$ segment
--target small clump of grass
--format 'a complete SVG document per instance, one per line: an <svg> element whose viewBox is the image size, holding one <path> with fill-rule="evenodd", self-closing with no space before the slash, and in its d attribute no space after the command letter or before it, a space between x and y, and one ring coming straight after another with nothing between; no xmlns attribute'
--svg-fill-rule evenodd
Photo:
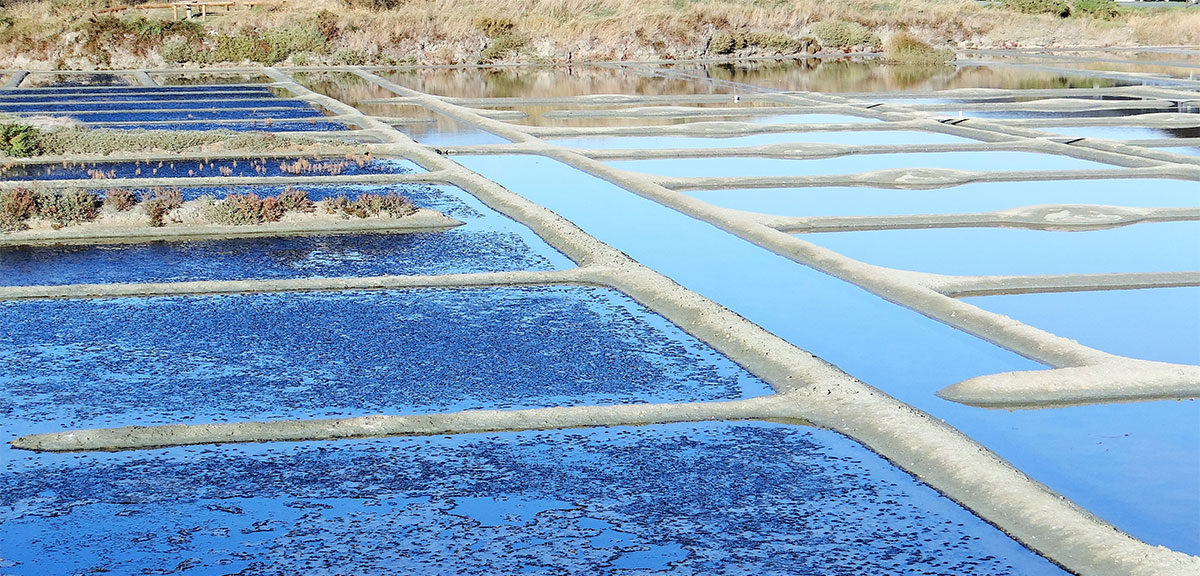
<svg viewBox="0 0 1200 576"><path fill-rule="evenodd" d="M142 205L150 219L150 226L155 227L161 227L165 225L165 219L170 212L181 207L183 203L181 190L177 188L153 188L150 193L148 198L143 198Z"/></svg>
<svg viewBox="0 0 1200 576"><path fill-rule="evenodd" d="M902 31L891 35L885 43L884 49L887 61L894 64L921 66L943 66L954 60L954 53L950 50L935 48L908 32Z"/></svg>
<svg viewBox="0 0 1200 576"><path fill-rule="evenodd" d="M814 23L811 30L824 46L841 49L861 48L876 51L882 47L882 42L879 36L863 25L855 22L836 20L827 20Z"/></svg>
<svg viewBox="0 0 1200 576"><path fill-rule="evenodd" d="M386 215L394 218L398 218L413 214L418 210L408 198L394 192L382 193L384 194L364 193L352 200L345 196L339 196L328 199L325 203L325 209L327 213L359 218L366 218L379 215Z"/></svg>

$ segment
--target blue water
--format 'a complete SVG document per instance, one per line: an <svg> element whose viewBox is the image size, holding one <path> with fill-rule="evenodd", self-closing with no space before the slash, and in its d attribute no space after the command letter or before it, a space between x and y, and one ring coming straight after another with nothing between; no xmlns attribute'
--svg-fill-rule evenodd
<svg viewBox="0 0 1200 576"><path fill-rule="evenodd" d="M497 213L458 188L421 185L396 185L378 186L348 185L336 186L302 187L314 201L337 195L356 196L363 193L399 192L419 207L434 209L466 223L462 226L440 232L402 234L368 234L133 243L101 245L13 246L0 248L0 285L50 285L88 283L170 282L174 281L370 276L389 274L433 274L570 268L575 265L527 228ZM205 194L221 197L231 190L238 193L278 194L281 188L260 186L229 189L183 188L186 200Z"/></svg>
<svg viewBox="0 0 1200 576"><path fill-rule="evenodd" d="M241 177L317 176L340 175L348 176L374 174L401 174L425 171L410 160L384 158L362 163L334 156L321 158L271 158L168 161L120 162L90 162L74 164L38 164L0 167L0 175L11 180L43 180L123 178ZM311 166L296 173L297 162L306 162ZM284 171L285 166L290 167L288 172Z"/></svg>
<svg viewBox="0 0 1200 576"><path fill-rule="evenodd" d="M542 157L456 157L460 162L539 204L545 205L630 256L865 381L957 427L1037 479L1141 539L1200 555L1200 491L1195 490L1198 464L1194 456L1200 407L1197 403L1150 403L1020 412L990 411L947 402L933 395L938 389L971 377L1002 372L1040 369L1035 363L874 296L855 287L772 254L713 227ZM1130 434L1138 443L1101 443L1113 435Z"/></svg>
<svg viewBox="0 0 1200 576"><path fill-rule="evenodd" d="M688 191L688 195L721 207L786 216L854 216L986 212L1046 204L1084 204L1145 207L1192 207L1200 204L1196 182L1182 180L1109 179L1101 180L1003 182L972 183L953 187L925 190L902 190L859 187L824 187L785 189L752 189Z"/></svg>
<svg viewBox="0 0 1200 576"><path fill-rule="evenodd" d="M31 90L0 92L0 102L7 104L48 103L54 104L120 102L126 103L130 106L143 106L143 102L173 101L187 103L195 102L201 105L219 99L234 101L250 99L276 99L283 100L268 88L259 88L231 87L222 90L217 87L180 87L159 91L147 90L138 92L118 91L107 89L80 91L66 93L57 91Z"/></svg>
<svg viewBox="0 0 1200 576"><path fill-rule="evenodd" d="M271 89L264 87L260 88L239 86L206 85L200 86L80 86L46 87L30 89L16 89L0 90L0 98L19 96L27 97L36 96L80 97L85 96L144 96L148 95L161 96L201 93L218 94L256 94L267 95L272 94Z"/></svg>
<svg viewBox="0 0 1200 576"><path fill-rule="evenodd" d="M1005 275L1177 271L1200 270L1200 222L1188 221L1138 224L1107 230L1079 231L1049 231L1002 228L946 228L802 234L798 237L864 262L886 267L954 275Z"/></svg>
<svg viewBox="0 0 1200 576"><path fill-rule="evenodd" d="M915 168L940 168L975 171L1030 170L1058 170L1112 168L1117 167L1060 155L1017 152L942 152L938 153L913 153L877 154L804 160L791 160L767 158L692 158L612 161L607 164L626 170L673 177L730 176L786 176L846 174L886 169Z"/></svg>
<svg viewBox="0 0 1200 576"><path fill-rule="evenodd" d="M440 289L73 300L0 302L0 362L7 367L0 379L0 417L15 434L71 428L255 419L312 418L378 413L438 412L482 408L529 408L545 406L722 400L767 394L768 386L694 338L613 290L579 287Z"/></svg>
<svg viewBox="0 0 1200 576"><path fill-rule="evenodd" d="M905 130L880 130L876 131L849 131L774 133L722 138L688 137L618 137L600 136L551 139L551 143L566 147L608 150L648 149L746 147L769 144L798 142L849 145L891 145L914 144L955 143L971 142L970 140L940 133Z"/></svg>
<svg viewBox="0 0 1200 576"><path fill-rule="evenodd" d="M245 122L184 122L157 124L110 124L100 123L90 124L88 128L105 129L138 130L229 130L243 132L269 132L274 133L285 132L324 131L343 131L351 129L347 125L338 122L319 120L314 117L303 121L281 121L249 120Z"/></svg>
<svg viewBox="0 0 1200 576"><path fill-rule="evenodd" d="M0 479L0 537L10 574L79 573L101 568L119 573L185 569L192 574L382 574L746 574L1063 575L1062 571L855 443L831 432L763 423L699 424L305 443L183 448L114 454L40 455L32 462L9 463Z"/></svg>
<svg viewBox="0 0 1200 576"><path fill-rule="evenodd" d="M969 298L968 302L987 310L1002 314L1092 347L1112 353L1142 359L1200 365L1200 287L1171 288L1064 293L1010 295Z"/></svg>
<svg viewBox="0 0 1200 576"><path fill-rule="evenodd" d="M210 112L220 109L235 108L291 108L309 110L314 110L307 101L296 99L272 98L238 99L221 98L217 99L175 99L165 98L161 101L151 101L138 109L203 111ZM64 100L48 102L0 101L0 111L6 112L43 113L89 111L112 111L117 112L130 109L132 105L129 101L115 102L81 102L73 98Z"/></svg>
<svg viewBox="0 0 1200 576"><path fill-rule="evenodd" d="M321 111L310 108L286 108L277 110L213 110L209 109L195 110L168 110L152 112L58 112L53 115L72 118L81 122L94 123L175 121L196 120L272 120L319 118L324 116Z"/></svg>

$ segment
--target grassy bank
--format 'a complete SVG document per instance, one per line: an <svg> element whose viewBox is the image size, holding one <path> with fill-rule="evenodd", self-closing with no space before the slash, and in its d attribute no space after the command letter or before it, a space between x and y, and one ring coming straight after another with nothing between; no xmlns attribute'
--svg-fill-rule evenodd
<svg viewBox="0 0 1200 576"><path fill-rule="evenodd" d="M173 22L170 10L131 10L114 15L94 13L109 0L6 0L0 15L0 67L34 69L157 66L186 63L339 64L436 64L668 59L749 55L789 55L813 52L878 50L891 35L903 31L936 47L968 48L1034 46L1178 45L1200 43L1200 9L1121 9L1106 0L1008 0L986 5L967 0L622 0L316 0L211 14L206 21Z"/></svg>

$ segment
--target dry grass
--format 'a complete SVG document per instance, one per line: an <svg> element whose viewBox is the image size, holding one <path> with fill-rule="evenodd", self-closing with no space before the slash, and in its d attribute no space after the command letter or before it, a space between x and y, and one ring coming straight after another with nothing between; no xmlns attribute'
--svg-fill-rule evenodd
<svg viewBox="0 0 1200 576"><path fill-rule="evenodd" d="M49 1L37 1L4 9L13 24L0 30L0 67L31 68L162 65L161 44L189 42L197 57L210 58L222 50L216 39L228 37L225 52L235 56L246 51L230 49L269 36L267 30L289 28L304 36L316 32L327 41L288 42L276 55L286 63L342 63L423 64L474 63L482 60L546 62L700 57L714 35L744 30L800 38L810 35L817 22L839 21L860 24L882 38L904 29L931 44L968 48L1020 45L1074 45L1193 44L1200 41L1200 10L1132 9L1110 20L1023 13L997 5L984 5L968 0L704 0L403 0L395 10L375 10L368 7L388 2L292 1L278 7L215 14L205 24L205 35L196 35L186 29L166 30L147 25L125 26L90 21L86 9L52 8ZM169 11L149 11L150 20L169 18ZM486 23L506 23L502 31Z"/></svg>

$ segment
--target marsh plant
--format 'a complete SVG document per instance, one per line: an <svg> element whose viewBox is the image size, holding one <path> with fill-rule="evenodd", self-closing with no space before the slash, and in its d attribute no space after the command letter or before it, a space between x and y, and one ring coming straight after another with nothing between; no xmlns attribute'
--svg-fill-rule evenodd
<svg viewBox="0 0 1200 576"><path fill-rule="evenodd" d="M385 215L395 218L406 216L416 212L416 208L409 199L397 193L390 192L382 194L366 193L361 194L352 201L344 195L328 199L325 203L325 209L327 213L359 218L365 218L380 215Z"/></svg>
<svg viewBox="0 0 1200 576"><path fill-rule="evenodd" d="M209 198L205 200L207 204L203 210L203 216L211 222L223 225L253 225L279 221L289 212L313 213L316 207L305 191L287 187L280 194L273 196L260 196L256 194L231 194L220 200Z"/></svg>
<svg viewBox="0 0 1200 576"><path fill-rule="evenodd" d="M147 197L143 198L142 205L145 211L150 218L150 225L154 227L165 226L166 218L170 213L183 206L182 191L176 188L154 188Z"/></svg>
<svg viewBox="0 0 1200 576"><path fill-rule="evenodd" d="M76 189L49 191L36 191L29 189L0 190L0 229L7 232L27 229L29 220L36 218L47 221L56 229L72 224L94 220L99 214L102 203L101 197L94 192Z"/></svg>

